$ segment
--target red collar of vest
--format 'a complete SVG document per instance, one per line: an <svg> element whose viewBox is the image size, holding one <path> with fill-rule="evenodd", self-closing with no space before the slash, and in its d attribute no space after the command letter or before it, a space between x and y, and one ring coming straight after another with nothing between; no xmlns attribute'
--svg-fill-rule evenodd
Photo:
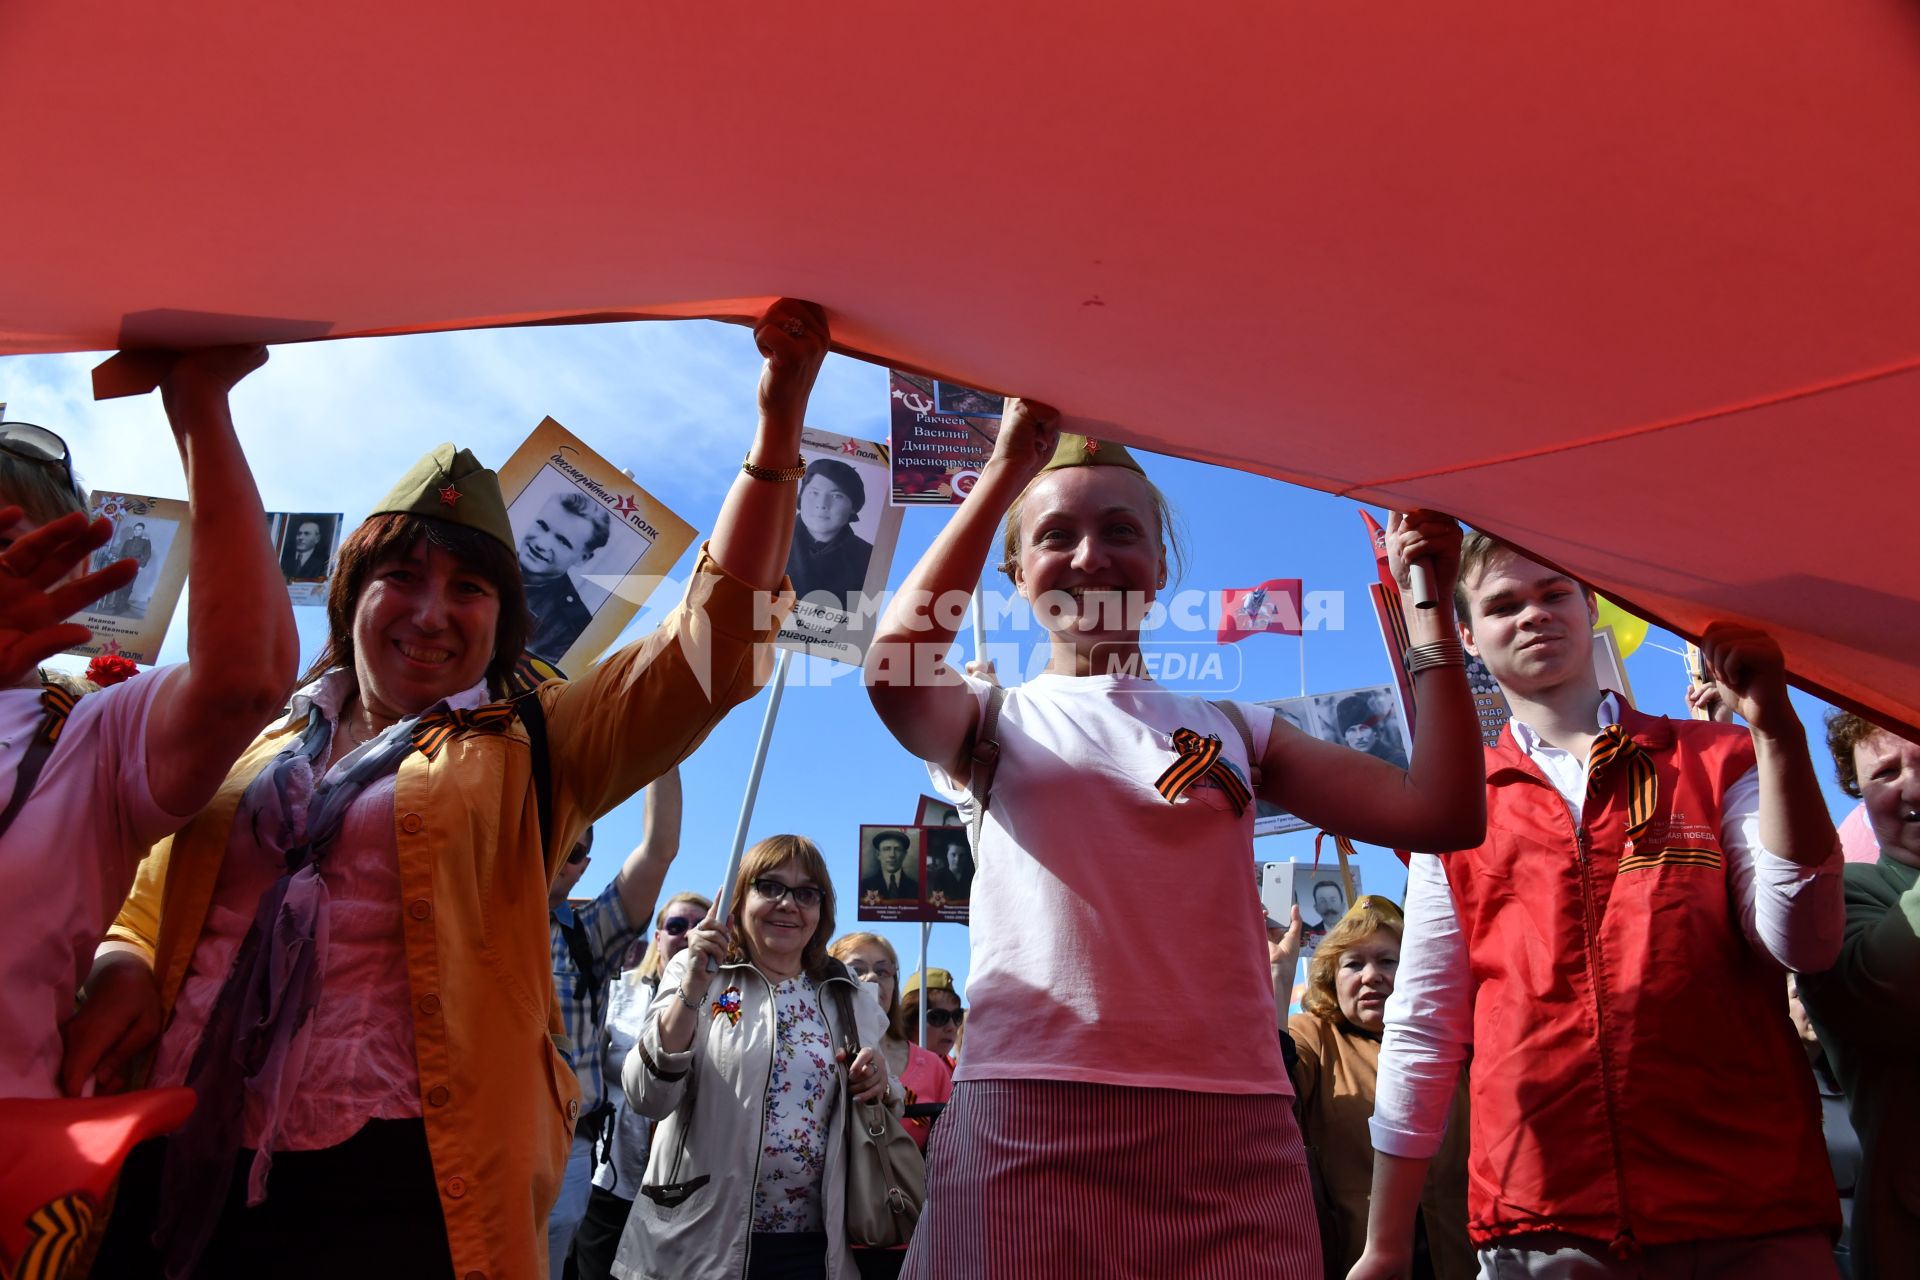
<svg viewBox="0 0 1920 1280"><path fill-rule="evenodd" d="M1628 705L1624 696L1615 694L1621 704L1619 722L1628 737L1650 751L1662 751L1672 745L1675 731L1668 717L1644 715ZM1500 775L1510 770L1544 782L1544 776L1520 748L1514 738L1510 721L1503 728L1494 746L1486 750L1486 778L1489 783L1496 781Z"/></svg>

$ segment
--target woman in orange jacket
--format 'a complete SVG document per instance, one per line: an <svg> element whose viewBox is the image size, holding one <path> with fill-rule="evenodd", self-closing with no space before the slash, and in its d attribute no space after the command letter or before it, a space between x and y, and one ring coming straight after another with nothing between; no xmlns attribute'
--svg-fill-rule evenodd
<svg viewBox="0 0 1920 1280"><path fill-rule="evenodd" d="M200 1098L189 1126L131 1160L99 1274L341 1276L377 1260L389 1274L521 1277L546 1273L545 1228L580 1108L574 1074L557 1045L546 886L584 828L692 752L715 722L765 677L765 646L788 600L783 577L803 410L829 341L823 314L807 304L781 301L754 331L765 357L758 431L681 605L661 627L569 683L515 677L529 622L499 482L468 453L445 444L429 454L343 546L328 603L329 641L287 717L249 748L209 807L148 861L111 937L119 956L96 972L92 1017L158 1005L154 1084L189 1084Z"/></svg>

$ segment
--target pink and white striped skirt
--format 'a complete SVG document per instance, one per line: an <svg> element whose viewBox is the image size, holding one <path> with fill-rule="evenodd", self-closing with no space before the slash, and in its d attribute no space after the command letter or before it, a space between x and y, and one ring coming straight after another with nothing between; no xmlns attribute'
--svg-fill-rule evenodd
<svg viewBox="0 0 1920 1280"><path fill-rule="evenodd" d="M1072 1082L991 1080L959 1083L934 1132L928 1155L929 1198L908 1253L902 1280L1018 1280L1098 1276L1105 1280L1320 1280L1320 1247L1302 1141L1285 1095L1231 1095Z"/></svg>

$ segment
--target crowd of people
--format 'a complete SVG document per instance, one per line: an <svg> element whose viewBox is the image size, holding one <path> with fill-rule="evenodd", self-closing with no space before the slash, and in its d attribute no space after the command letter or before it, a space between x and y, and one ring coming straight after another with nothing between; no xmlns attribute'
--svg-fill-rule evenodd
<svg viewBox="0 0 1920 1280"><path fill-rule="evenodd" d="M1849 713L1825 726L1838 783L1861 803L1880 856L1846 866L1777 644L1751 627L1718 623L1701 638L1700 720L1643 715L1594 676L1591 592L1522 550L1423 510L1393 516L1385 543L1411 641L1404 660L1418 707L1410 753L1379 748L1369 706L1339 706L1344 745L1312 738L1263 705L1171 693L1144 672L1141 623L1178 557L1167 501L1127 449L1063 432L1050 407L1009 399L990 463L881 617L865 672L874 712L967 829L930 863L930 883L972 905L967 998L947 970L908 973L879 934L842 932L829 857L801 833L755 842L717 898L666 889L680 842L679 764L770 675L769 648L800 579L852 561L835 539L863 498L830 464L798 465L801 421L831 335L818 308L784 299L759 319L760 421L683 600L658 628L567 681L542 669L527 604L532 569L488 467L452 444L430 451L340 546L322 652L301 675L282 569L226 403L261 348L187 354L162 383L194 510L187 661L99 689L39 669L85 633L65 618L129 585L136 562L89 568L108 541L56 433L0 423L0 763L13 777L0 818L0 887L43 908L16 921L0 996L0 1098L51 1099L174 1087L192 1093L187 1122L132 1149L109 1201L73 1228L67 1273L114 1277L398 1275L521 1278L1355 1277L1905 1277L1920 1273L1920 890L1920 746ZM1265 915L1251 873L1255 797L1357 840L1411 851L1405 906L1328 882L1300 1012L1288 1016L1305 925ZM1046 670L1016 686L946 664L959 614L939 602L970 593L990 562L1048 619ZM644 790L644 833L601 893L575 903L599 818ZM1471 652L1497 680L1513 718L1486 749L1464 671ZM911 897L904 832L881 829L864 893Z"/></svg>

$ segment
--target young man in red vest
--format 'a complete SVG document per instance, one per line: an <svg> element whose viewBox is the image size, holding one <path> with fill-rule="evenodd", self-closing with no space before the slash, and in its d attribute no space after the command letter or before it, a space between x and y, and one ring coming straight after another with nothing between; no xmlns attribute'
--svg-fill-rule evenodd
<svg viewBox="0 0 1920 1280"><path fill-rule="evenodd" d="M1761 632L1716 623L1702 642L1709 674L1750 728L1641 715L1597 683L1592 664L1592 601L1582 585L1477 532L1464 544L1456 597L1462 639L1498 679L1514 717L1486 758L1488 834L1480 848L1412 858L1401 964L1388 1010L1372 1133L1377 1154L1367 1250L1351 1275L1358 1280L1409 1277L1416 1207L1429 1158L1439 1146L1459 1067L1472 1050L1469 1228L1487 1274L1505 1277L1797 1280L1836 1275L1830 1244L1840 1222L1813 1080L1787 1014L1782 970L1816 971L1834 963L1844 923L1839 847L1786 686L1781 650Z"/></svg>

